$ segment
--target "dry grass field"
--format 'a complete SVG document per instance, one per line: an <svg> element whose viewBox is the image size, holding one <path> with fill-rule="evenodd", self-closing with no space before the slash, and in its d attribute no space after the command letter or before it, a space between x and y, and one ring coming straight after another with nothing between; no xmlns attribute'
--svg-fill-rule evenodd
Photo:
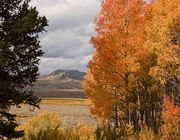
<svg viewBox="0 0 180 140"><path fill-rule="evenodd" d="M87 105L88 104L86 99L75 99L71 98L73 99L69 98L65 98L61 99L55 98L45 98L41 100L41 104L52 105Z"/></svg>
<svg viewBox="0 0 180 140"><path fill-rule="evenodd" d="M89 125L96 126L96 122L92 117L90 113L89 109L87 105L87 101L82 99L42 99L40 106L40 109L35 109L34 111L30 111L33 109L26 105L22 105L22 107L18 109L19 108L12 108L11 111L12 113L17 114L17 116L18 122L22 124L27 122L29 118L35 116L40 113L43 112L54 112L58 114L59 114L62 123L61 126L64 127L72 127L78 124L85 124Z"/></svg>

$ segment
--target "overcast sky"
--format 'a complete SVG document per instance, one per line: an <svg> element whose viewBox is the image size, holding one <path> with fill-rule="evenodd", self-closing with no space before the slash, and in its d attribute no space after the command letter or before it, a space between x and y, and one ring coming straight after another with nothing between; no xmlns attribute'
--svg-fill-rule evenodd
<svg viewBox="0 0 180 140"><path fill-rule="evenodd" d="M40 74L42 75L47 74L57 69L76 69L82 71L86 71L87 64L89 60L90 60L92 56L93 48L89 43L90 38L94 33L94 24L93 24L95 16L97 15L100 9L100 0L31 0L31 5L36 6L41 15L46 16L49 22L49 26L47 29L48 32L42 34L40 38L41 42L41 46L45 53L40 62Z"/></svg>

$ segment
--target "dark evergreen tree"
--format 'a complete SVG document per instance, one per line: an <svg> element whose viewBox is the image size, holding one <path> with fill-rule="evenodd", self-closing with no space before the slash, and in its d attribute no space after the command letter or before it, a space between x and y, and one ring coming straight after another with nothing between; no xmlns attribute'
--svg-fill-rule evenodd
<svg viewBox="0 0 180 140"><path fill-rule="evenodd" d="M30 0L0 0L0 136L5 136L9 138L18 137L22 136L23 132L14 131L18 125L16 121L16 116L8 112L12 106L20 107L21 104L27 104L33 107L38 107L39 99L33 95L32 88L33 84L36 80L39 74L38 71L39 57L44 53L41 49L38 35L45 30L45 27L48 26L47 19L43 16L39 16L39 14L35 7L31 7L29 4Z"/></svg>

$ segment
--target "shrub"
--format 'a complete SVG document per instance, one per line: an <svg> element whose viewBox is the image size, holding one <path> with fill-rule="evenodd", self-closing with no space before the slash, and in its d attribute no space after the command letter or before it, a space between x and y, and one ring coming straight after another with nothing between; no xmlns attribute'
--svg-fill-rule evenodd
<svg viewBox="0 0 180 140"><path fill-rule="evenodd" d="M128 137L128 133L132 130L125 128L113 128L105 126L104 127L98 128L97 127L96 134L96 139L99 140L126 140Z"/></svg>
<svg viewBox="0 0 180 140"><path fill-rule="evenodd" d="M35 117L31 118L27 124L25 130L25 135L24 139L29 140L56 140L59 132L59 128L60 122L59 116L53 113L50 113L44 112Z"/></svg>
<svg viewBox="0 0 180 140"><path fill-rule="evenodd" d="M142 131L141 129L141 132L139 134L139 139L142 140L154 140L155 139L155 135L153 130L152 129L147 127L146 125Z"/></svg>
<svg viewBox="0 0 180 140"><path fill-rule="evenodd" d="M76 134L77 132L80 137L80 140L94 140L95 139L94 128L90 126L86 125L78 125L76 128L75 126Z"/></svg>
<svg viewBox="0 0 180 140"><path fill-rule="evenodd" d="M21 130L25 130L25 135L24 137L19 139L20 140L95 140L94 132L94 128L84 125L79 125L73 128L60 128L60 120L58 115L54 113L49 113L45 112L40 114L35 117L31 118L29 121L26 125L22 125L16 129Z"/></svg>

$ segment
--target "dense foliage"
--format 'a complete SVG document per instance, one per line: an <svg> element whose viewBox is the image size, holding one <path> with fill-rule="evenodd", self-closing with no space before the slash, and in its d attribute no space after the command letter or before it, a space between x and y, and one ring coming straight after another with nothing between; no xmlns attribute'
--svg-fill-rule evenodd
<svg viewBox="0 0 180 140"><path fill-rule="evenodd" d="M22 136L24 132L18 132L13 129L17 126L17 124L15 119L15 115L9 113L11 106L21 107L20 106L21 103L28 104L34 107L38 107L39 99L32 95L31 87L36 80L38 75L38 68L39 58L43 53L40 47L38 38L39 38L38 34L43 31L47 25L47 21L45 17L41 17L35 7L30 7L29 4L30 0L1 0L0 3L0 135L6 136L9 138Z"/></svg>
<svg viewBox="0 0 180 140"><path fill-rule="evenodd" d="M98 121L100 126L106 126L113 129L116 128L125 128L127 124L132 125L135 133L140 133L146 125L148 130L153 130L155 134L160 132L162 123L166 123L162 116L163 104L163 98L167 95L171 98L172 104L179 105L180 90L179 86L180 74L180 7L180 1L176 0L156 0L150 4L148 4L140 0L104 0L101 6L101 10L95 21L96 25L96 35L92 37L91 41L96 50L93 55L93 59L89 62L87 76L86 74L84 85L85 91L90 103L90 108L92 113ZM178 122L176 122L176 126L179 126Z"/></svg>

